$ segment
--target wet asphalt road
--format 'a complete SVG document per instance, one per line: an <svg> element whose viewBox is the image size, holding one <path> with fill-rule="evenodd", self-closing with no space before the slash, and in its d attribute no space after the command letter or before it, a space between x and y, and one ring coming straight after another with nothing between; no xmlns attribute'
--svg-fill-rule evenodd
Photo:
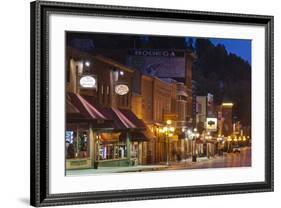
<svg viewBox="0 0 281 208"><path fill-rule="evenodd" d="M236 167L247 167L251 166L251 148L249 147L243 147L245 148L241 148L241 152L239 153L225 153L223 156L217 157L212 158L208 160L204 160L199 162L192 162L194 163L188 162L189 163L171 164L171 165L168 169L174 170L177 169L190 169L211 168L215 168Z"/></svg>

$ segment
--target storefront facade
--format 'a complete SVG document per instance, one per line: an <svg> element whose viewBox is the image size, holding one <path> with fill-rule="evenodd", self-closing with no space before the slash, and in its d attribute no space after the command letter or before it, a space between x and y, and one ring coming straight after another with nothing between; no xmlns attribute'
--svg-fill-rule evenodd
<svg viewBox="0 0 281 208"><path fill-rule="evenodd" d="M135 165L143 163L143 152L151 134L147 133L147 126L131 111L132 87L132 77L133 71L129 68L103 56L89 54L69 48L67 51L68 60L66 78L66 133L65 139L66 143L66 170L74 169L125 166Z"/></svg>

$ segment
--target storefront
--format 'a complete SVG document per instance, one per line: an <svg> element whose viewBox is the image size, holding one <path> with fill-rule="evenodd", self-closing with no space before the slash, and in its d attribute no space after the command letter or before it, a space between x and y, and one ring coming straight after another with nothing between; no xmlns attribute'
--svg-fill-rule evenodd
<svg viewBox="0 0 281 208"><path fill-rule="evenodd" d="M66 116L65 139L65 148L66 168L67 170L72 169L76 169L91 168L93 165L93 155L94 151L93 146L93 135L92 126L98 126L105 123L109 121L101 111L94 106L87 102L88 101L78 94L72 93L67 93L66 98Z"/></svg>
<svg viewBox="0 0 281 208"><path fill-rule="evenodd" d="M120 141L120 134L122 133L108 132L98 132L96 138L96 147L95 163L94 168L103 167L112 167L125 166L129 166L130 158L129 160L128 149L128 144L124 141Z"/></svg>
<svg viewBox="0 0 281 208"><path fill-rule="evenodd" d="M105 133L106 132L101 133L97 133L96 148L97 154L95 158L96 167L108 167L129 166L151 164L152 159L147 152L147 147L150 140L145 133L145 130L141 131L132 129L130 130L123 131L116 133L117 132Z"/></svg>
<svg viewBox="0 0 281 208"><path fill-rule="evenodd" d="M68 123L66 129L67 129L65 135L65 147L66 165L66 169L86 168L90 168L91 166L90 150L89 143L90 143L89 138L89 124L87 123Z"/></svg>
<svg viewBox="0 0 281 208"><path fill-rule="evenodd" d="M86 168L110 167L125 166L143 164L150 164L154 162L153 155L150 144L154 136L152 133L147 133L148 129L142 120L138 119L132 111L132 91L133 74L134 70L107 57L95 54L86 53L72 48L67 48L67 77L66 82L67 100L69 101L66 118L66 140L74 141L77 143L76 152L70 156L66 154L66 163L67 169ZM87 139L87 151L83 149L79 149L81 145L79 139L73 139L82 131ZM73 145L66 144L66 149L71 151ZM85 124L83 128L78 127L81 123ZM78 126L75 131L74 125Z"/></svg>
<svg viewBox="0 0 281 208"><path fill-rule="evenodd" d="M72 93L67 93L67 117L65 137L66 157L66 169L80 169L87 168L110 167L126 166L142 164L146 164L151 158L149 159L146 153L146 143L153 139L153 134L151 134L145 124L139 119L128 109L120 109L116 108L102 107L96 103L94 97L88 96L83 96Z"/></svg>

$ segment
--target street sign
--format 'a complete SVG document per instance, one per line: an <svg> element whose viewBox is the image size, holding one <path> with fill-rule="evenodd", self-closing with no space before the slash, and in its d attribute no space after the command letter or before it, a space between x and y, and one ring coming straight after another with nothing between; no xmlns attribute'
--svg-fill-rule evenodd
<svg viewBox="0 0 281 208"><path fill-rule="evenodd" d="M207 118L206 121L206 129L209 131L217 131L217 118Z"/></svg>

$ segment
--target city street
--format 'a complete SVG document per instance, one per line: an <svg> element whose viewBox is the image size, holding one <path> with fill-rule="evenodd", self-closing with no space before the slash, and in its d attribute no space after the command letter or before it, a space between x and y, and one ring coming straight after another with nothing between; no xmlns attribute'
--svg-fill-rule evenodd
<svg viewBox="0 0 281 208"><path fill-rule="evenodd" d="M75 33L69 32L66 37L67 41L66 61L67 65L66 73L67 77L65 99L66 103L65 156L66 175L156 171L163 170L239 167L251 165L251 148L238 148L249 145L251 141L251 100L249 94L251 87L251 64L238 57L229 56L221 42L218 48L211 38L180 37L144 36L113 34L93 34ZM238 153L222 153L222 151L234 151ZM230 40L233 45L238 43L234 40ZM92 48L94 42L99 45ZM81 40L86 42L81 46ZM85 44L90 48L84 49ZM143 45L143 40L148 41ZM135 48L135 43L140 47Z"/></svg>
<svg viewBox="0 0 281 208"><path fill-rule="evenodd" d="M201 160L200 162L190 163L192 162L182 163L175 163L171 165L168 169L192 169L211 168L215 168L236 167L246 167L251 166L251 148L249 147L243 147L245 148L241 148L241 152L239 153L225 153L224 156L216 157L209 159Z"/></svg>

